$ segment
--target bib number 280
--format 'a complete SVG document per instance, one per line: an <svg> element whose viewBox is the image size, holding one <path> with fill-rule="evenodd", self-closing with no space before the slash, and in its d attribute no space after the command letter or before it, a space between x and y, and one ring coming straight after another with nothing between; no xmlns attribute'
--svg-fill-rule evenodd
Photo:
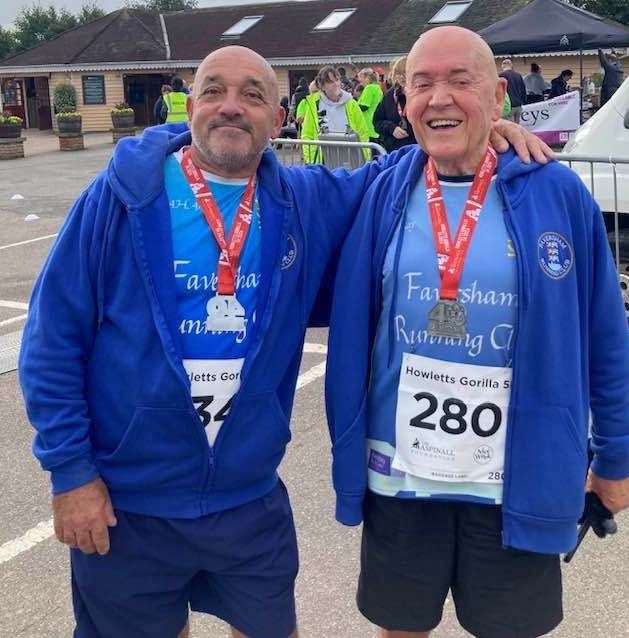
<svg viewBox="0 0 629 638"><path fill-rule="evenodd" d="M446 398L441 402L434 394L427 392L419 392L413 396L417 402L427 401L426 409L410 420L410 426L421 428L435 431L438 425L446 433L455 435L462 434L471 426L472 431L480 437L492 437L499 429L503 419L501 407L493 403L487 402L475 406L472 412L468 414L469 410L468 405L462 400L455 398ZM436 414L436 422L426 420Z"/></svg>
<svg viewBox="0 0 629 638"><path fill-rule="evenodd" d="M219 408L219 404L215 402L215 397L212 395L206 395L202 396L193 396L192 400L198 415L202 422L205 428L213 422L218 423L223 422L226 418L232 405L233 397L228 400L223 406Z"/></svg>

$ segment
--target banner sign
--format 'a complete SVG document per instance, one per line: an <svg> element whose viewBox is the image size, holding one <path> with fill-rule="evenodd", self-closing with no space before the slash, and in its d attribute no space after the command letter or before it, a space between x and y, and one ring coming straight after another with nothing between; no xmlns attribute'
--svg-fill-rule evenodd
<svg viewBox="0 0 629 638"><path fill-rule="evenodd" d="M568 141L569 133L575 131L580 125L580 94L577 90L552 99L532 104L523 105L521 115L520 124L549 144L562 144Z"/></svg>

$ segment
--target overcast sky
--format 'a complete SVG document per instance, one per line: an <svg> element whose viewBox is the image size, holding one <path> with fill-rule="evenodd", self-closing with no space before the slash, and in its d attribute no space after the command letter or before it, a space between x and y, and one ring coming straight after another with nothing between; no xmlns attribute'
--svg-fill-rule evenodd
<svg viewBox="0 0 629 638"><path fill-rule="evenodd" d="M34 4L33 0L0 0L0 25L6 27L10 26L20 9L24 6L28 6ZM259 4L272 2L285 1L283 0L198 0L199 7L246 4ZM41 0L35 3L44 6L53 5L59 9L65 7L75 14L85 2L85 0ZM124 4L124 0L96 0L96 3L104 10L108 12L121 8Z"/></svg>

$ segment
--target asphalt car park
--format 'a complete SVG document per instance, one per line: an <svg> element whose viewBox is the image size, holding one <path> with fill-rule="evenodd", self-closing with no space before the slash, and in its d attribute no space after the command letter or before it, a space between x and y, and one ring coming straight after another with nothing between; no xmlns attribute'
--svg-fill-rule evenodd
<svg viewBox="0 0 629 638"><path fill-rule="evenodd" d="M66 638L73 632L67 550L52 535L48 479L30 453L32 434L22 403L14 359L33 283L73 200L107 162L112 146L101 145L78 153L46 153L0 164L0 365L0 429L0 637L41 638ZM301 564L297 593L299 619L302 638L366 638L376 633L355 609L354 596L358 569L360 528L346 529L334 521L334 501L331 487L329 441L323 403L324 366L327 334L325 330L310 330L307 337L291 426L293 436L280 472L291 494L299 541ZM629 597L629 571L626 558L629 552L629 516L619 516L619 534L602 542L588 535L572 563L564 568L565 622L550 635L556 638L621 638L629 635L627 604ZM216 620L195 614L192 619L193 638L222 638L228 635L225 625ZM435 638L462 638L467 635L458 626L452 602L448 602L441 627L434 634Z"/></svg>

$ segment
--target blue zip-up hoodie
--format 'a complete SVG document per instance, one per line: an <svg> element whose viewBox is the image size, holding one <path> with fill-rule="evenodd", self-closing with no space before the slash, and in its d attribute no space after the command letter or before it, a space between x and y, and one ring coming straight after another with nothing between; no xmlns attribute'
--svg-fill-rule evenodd
<svg viewBox="0 0 629 638"><path fill-rule="evenodd" d="M576 525L583 509L587 461L588 411L592 409L593 472L605 479L620 479L629 476L629 333L602 216L580 179L572 171L557 163L524 165L510 152L499 157L497 187L504 203L506 226L515 246L518 270L519 307L513 355L513 379L505 454L505 474L503 498L503 545L546 553L569 551L576 543ZM342 252L337 273L330 329L326 392L328 421L333 444L333 477L337 498L336 517L341 522L352 526L362 520L362 501L367 483L367 403L372 349L382 305L382 266L392 234L404 216L409 196L420 177L427 157L421 150L414 150L376 180L369 190ZM559 277L552 277L544 272L543 252L538 254L538 243L546 232L560 233L571 247L569 270ZM390 344L394 328L390 320Z"/></svg>
<svg viewBox="0 0 629 638"><path fill-rule="evenodd" d="M191 141L186 125L169 125L148 129L141 138L119 141L110 165L83 193L69 214L34 287L18 368L29 417L37 431L33 452L51 474L54 493L71 490L100 475L108 487L115 508L156 516L190 518L237 506L267 493L277 483L276 471L290 437L289 423L305 332L326 267L338 251L367 188L379 172L397 160L393 155L350 174L318 167L288 169L279 164L272 150L264 153L258 172L259 196L262 217L261 280L257 313L261 318L243 367L241 387L212 449L191 400L189 381L182 366L171 236L170 211L163 178L165 157Z"/></svg>

